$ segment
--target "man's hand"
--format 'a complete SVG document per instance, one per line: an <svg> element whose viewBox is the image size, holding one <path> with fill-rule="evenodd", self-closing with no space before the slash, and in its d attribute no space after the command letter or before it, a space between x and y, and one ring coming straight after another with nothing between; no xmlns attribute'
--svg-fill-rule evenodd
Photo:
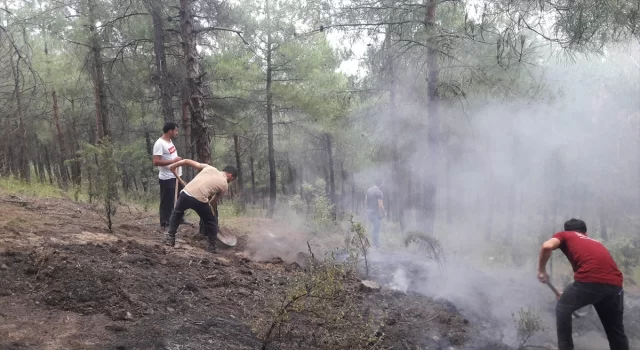
<svg viewBox="0 0 640 350"><path fill-rule="evenodd" d="M176 158L172 164L168 166L169 170L173 172L178 166L177 162L181 161L183 159L180 157L176 157Z"/></svg>
<svg viewBox="0 0 640 350"><path fill-rule="evenodd" d="M538 279L541 283L545 283L549 282L550 278L549 274L545 271L538 271L538 276L537 274Z"/></svg>

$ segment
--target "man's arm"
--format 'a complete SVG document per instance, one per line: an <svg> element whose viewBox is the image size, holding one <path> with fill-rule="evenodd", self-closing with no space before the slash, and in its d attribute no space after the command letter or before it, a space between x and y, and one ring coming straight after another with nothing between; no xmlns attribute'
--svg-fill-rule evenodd
<svg viewBox="0 0 640 350"><path fill-rule="evenodd" d="M153 149L153 155L152 162L154 166L167 166L173 163L181 160L183 158L177 157L172 160L162 160L163 150L163 145L158 141L154 144Z"/></svg>
<svg viewBox="0 0 640 350"><path fill-rule="evenodd" d="M153 165L156 166L168 166L174 163L182 160L182 158L178 157L172 160L162 160L160 155L154 155L153 158Z"/></svg>
<svg viewBox="0 0 640 350"><path fill-rule="evenodd" d="M187 165L199 171L203 169L206 165L189 159L183 159L181 160L176 162L169 165L169 170L172 171L177 168L182 166Z"/></svg>
<svg viewBox="0 0 640 350"><path fill-rule="evenodd" d="M559 239L555 238L551 238L542 244L539 255L538 268L538 279L543 283L549 282L549 276L546 271L546 265L549 260L551 256L553 251L559 247L561 243Z"/></svg>
<svg viewBox="0 0 640 350"><path fill-rule="evenodd" d="M381 198L379 198L378 201L378 207L380 214L381 217L384 217L385 215L385 211L383 203L383 199Z"/></svg>

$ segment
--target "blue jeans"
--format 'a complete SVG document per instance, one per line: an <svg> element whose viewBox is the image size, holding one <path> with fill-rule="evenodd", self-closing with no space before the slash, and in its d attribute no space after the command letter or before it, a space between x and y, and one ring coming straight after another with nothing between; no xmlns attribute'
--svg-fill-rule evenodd
<svg viewBox="0 0 640 350"><path fill-rule="evenodd" d="M381 226L381 220L382 220L378 212L370 211L367 212L368 218L372 226L372 234L373 246L378 247L379 247L379 234Z"/></svg>

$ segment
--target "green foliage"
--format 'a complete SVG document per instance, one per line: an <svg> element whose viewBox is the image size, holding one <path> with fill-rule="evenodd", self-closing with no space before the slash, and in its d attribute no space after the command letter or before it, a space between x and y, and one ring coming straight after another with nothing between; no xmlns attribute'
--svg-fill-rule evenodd
<svg viewBox="0 0 640 350"><path fill-rule="evenodd" d="M414 247L424 254L426 254L426 257L437 262L440 268L444 268L443 267L445 260L444 250L439 240L434 237L429 236L422 232L418 231L409 231L405 239L405 246L409 247L413 246Z"/></svg>
<svg viewBox="0 0 640 350"><path fill-rule="evenodd" d="M278 296L268 302L271 303L269 316L258 320L254 324L254 330L263 342L263 350L271 343L290 337L302 339L310 345L330 349L375 349L381 343L382 337L375 334L381 325L370 318L363 317L357 303L358 295L349 266L337 264L333 255L327 255L323 261L316 261L312 253L307 270L287 278L284 293L274 293ZM302 322L311 324L313 327L300 327ZM312 332L312 334L305 334L305 330Z"/></svg>
<svg viewBox="0 0 640 350"><path fill-rule="evenodd" d="M361 255L365 263L365 275L368 279L369 275L368 256L368 251L371 246L366 234L366 230L364 226L359 222L353 220L354 216L355 215L351 214L350 219L350 232L355 234L351 238L347 240L347 250L349 253L350 259L357 264Z"/></svg>
<svg viewBox="0 0 640 350"><path fill-rule="evenodd" d="M0 189L10 195L25 195L42 197L47 198L65 198L65 192L56 186L45 183L41 183L37 181L33 181L29 184L24 181L13 177L0 177Z"/></svg>
<svg viewBox="0 0 640 350"><path fill-rule="evenodd" d="M640 266L640 239L633 240L627 237L622 236L620 237L616 237L605 243L606 246L614 259L625 275L633 276L634 269Z"/></svg>
<svg viewBox="0 0 640 350"><path fill-rule="evenodd" d="M538 312L529 308L528 310L520 309L517 314L512 314L516 330L518 344L517 349L519 350L528 348L531 345L527 343L537 334L545 331L543 324Z"/></svg>
<svg viewBox="0 0 640 350"><path fill-rule="evenodd" d="M305 223L308 229L315 232L328 232L334 229L336 224L333 217L333 212L334 204L332 204L325 191L326 183L323 179L318 179L315 184L304 183L302 186L302 194L298 194L290 197L288 203L289 205L296 213L303 214L305 218Z"/></svg>
<svg viewBox="0 0 640 350"><path fill-rule="evenodd" d="M95 196L102 199L105 220L109 231L112 232L113 217L115 216L119 199L118 188L117 184L120 174L117 165L118 164L117 157L118 153L115 146L108 137L104 137L98 145L84 144L79 154L79 159L89 179L88 183L90 200Z"/></svg>

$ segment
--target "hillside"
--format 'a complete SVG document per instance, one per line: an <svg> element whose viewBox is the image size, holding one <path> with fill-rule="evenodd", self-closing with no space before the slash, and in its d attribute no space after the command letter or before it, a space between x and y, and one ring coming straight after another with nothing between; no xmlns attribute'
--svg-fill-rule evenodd
<svg viewBox="0 0 640 350"><path fill-rule="evenodd" d="M234 232L240 237L238 247L222 250L214 256L203 251L204 242L193 225L182 227L176 249L162 246L162 235L157 229L155 214L124 208L120 210L114 234L107 233L99 216L90 206L65 199L47 199L2 195L0 201L0 349L259 349L262 345L253 329L262 320L264 325L272 318L270 306L285 294L291 280L304 275L304 261L288 262L277 258L259 262L250 259L250 241L259 235L258 228L282 232L288 228L272 220L243 218L241 223L245 230ZM358 280L352 276L345 279L345 289L355 297L355 308L373 317L378 327L374 337L382 337L378 347L398 349L466 349L497 348L488 344L469 322L456 312L452 305L438 302L417 294L397 292L383 287L381 291L360 291ZM348 341L357 329L346 324L332 327L302 313L295 317L295 326L269 344L268 348L280 349L322 348L327 340L313 334L322 328L333 341Z"/></svg>

